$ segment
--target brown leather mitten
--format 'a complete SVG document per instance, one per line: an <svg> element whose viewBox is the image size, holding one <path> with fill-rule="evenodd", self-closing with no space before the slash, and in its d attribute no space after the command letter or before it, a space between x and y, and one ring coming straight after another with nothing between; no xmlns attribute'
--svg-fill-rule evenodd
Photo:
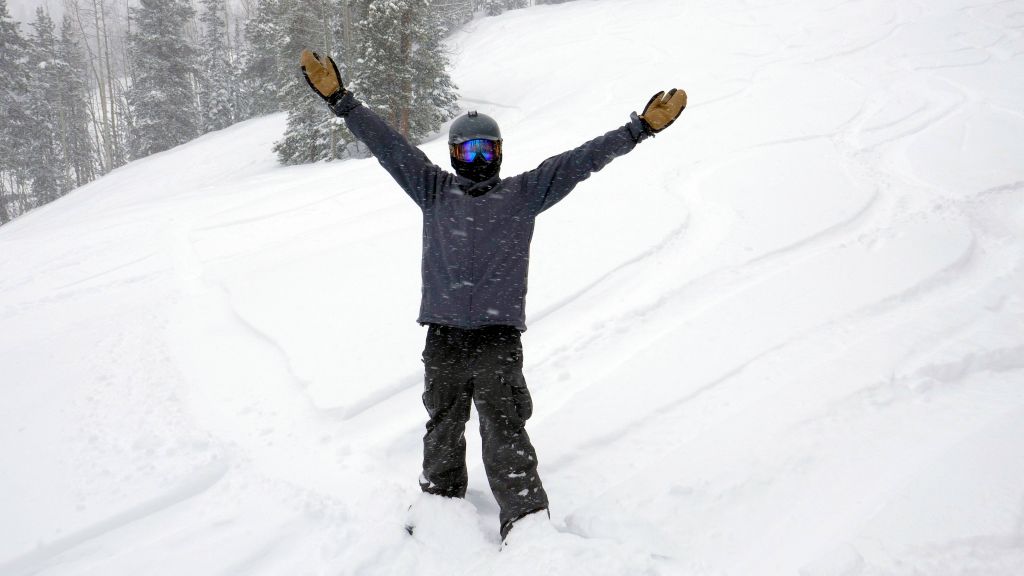
<svg viewBox="0 0 1024 576"><path fill-rule="evenodd" d="M315 92L329 102L331 98L344 92L336 64L330 56L322 57L306 48L300 55L300 64L306 81Z"/></svg>
<svg viewBox="0 0 1024 576"><path fill-rule="evenodd" d="M687 101L687 96L684 90L678 89L671 89L667 94L663 91L656 94L649 101L640 117L647 125L653 133L658 133L672 124L685 108Z"/></svg>

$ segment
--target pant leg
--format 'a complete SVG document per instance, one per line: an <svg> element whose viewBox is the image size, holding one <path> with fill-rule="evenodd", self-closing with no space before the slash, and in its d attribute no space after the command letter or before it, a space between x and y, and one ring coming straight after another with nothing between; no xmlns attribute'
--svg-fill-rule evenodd
<svg viewBox="0 0 1024 576"><path fill-rule="evenodd" d="M491 489L500 508L500 521L503 535L510 523L527 514L548 507L548 499L538 474L536 452L525 429L525 423L532 413L532 403L522 371L523 360L520 332L512 327L500 326L477 330L478 335L473 373L474 383L474 398L479 417L484 466Z"/></svg>
<svg viewBox="0 0 1024 576"><path fill-rule="evenodd" d="M423 357L425 369L425 384L422 398L429 417L423 442L423 472L419 482L424 492L450 497L464 497L468 482L466 455L465 424L469 420L473 389L465 334L455 329L431 324L428 331Z"/></svg>

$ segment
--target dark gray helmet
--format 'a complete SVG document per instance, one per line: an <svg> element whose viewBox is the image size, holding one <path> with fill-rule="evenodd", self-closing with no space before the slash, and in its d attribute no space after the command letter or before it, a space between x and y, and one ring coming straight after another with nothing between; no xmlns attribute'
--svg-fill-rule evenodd
<svg viewBox="0 0 1024 576"><path fill-rule="evenodd" d="M450 126L448 144L453 145L476 139L484 139L502 141L500 130L496 121L488 115L481 114L474 110L456 119Z"/></svg>

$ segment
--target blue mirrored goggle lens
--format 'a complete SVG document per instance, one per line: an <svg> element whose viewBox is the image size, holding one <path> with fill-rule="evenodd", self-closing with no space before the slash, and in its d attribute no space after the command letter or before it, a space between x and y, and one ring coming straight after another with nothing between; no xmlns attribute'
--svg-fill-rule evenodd
<svg viewBox="0 0 1024 576"><path fill-rule="evenodd" d="M492 140L482 139L471 140L455 145L454 156L459 160L465 162L473 162L479 154L485 161L490 162L498 157L500 150L500 146L498 142Z"/></svg>

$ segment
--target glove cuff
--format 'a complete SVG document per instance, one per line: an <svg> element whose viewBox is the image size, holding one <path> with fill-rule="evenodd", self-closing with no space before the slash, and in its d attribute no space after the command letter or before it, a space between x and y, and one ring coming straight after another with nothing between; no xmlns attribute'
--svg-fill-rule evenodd
<svg viewBox="0 0 1024 576"><path fill-rule="evenodd" d="M356 99L351 92L343 88L327 98L327 102L332 111L339 117L346 117L352 110L361 105L361 102Z"/></svg>
<svg viewBox="0 0 1024 576"><path fill-rule="evenodd" d="M636 112L632 112L630 116L630 121L627 127L636 144L641 142L649 137L654 136L654 133L649 124L644 120L638 116Z"/></svg>

